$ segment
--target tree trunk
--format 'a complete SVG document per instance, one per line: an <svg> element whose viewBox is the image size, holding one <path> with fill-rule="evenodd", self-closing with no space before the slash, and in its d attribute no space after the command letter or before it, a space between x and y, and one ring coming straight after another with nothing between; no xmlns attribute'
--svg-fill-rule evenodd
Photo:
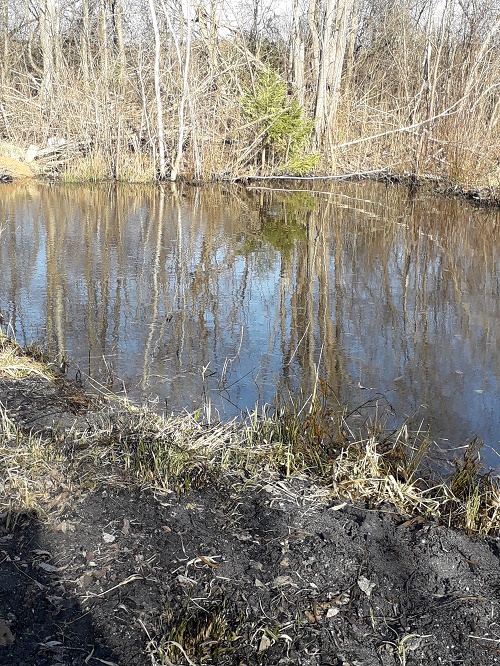
<svg viewBox="0 0 500 666"><path fill-rule="evenodd" d="M10 77L9 56L9 40L8 19L9 15L8 10L8 0L2 0L0 8L1 36L2 43L1 46L2 61L1 68L1 84L6 85Z"/></svg>
<svg viewBox="0 0 500 666"><path fill-rule="evenodd" d="M323 142L327 127L328 77L331 64L333 62L335 50L335 43L331 38L335 16L335 6L336 0L327 0L321 36L321 46L318 77L317 82L316 100L314 117L315 125L315 134L317 145L320 146Z"/></svg>
<svg viewBox="0 0 500 666"><path fill-rule="evenodd" d="M181 18L181 25L186 24L186 30L185 55L183 57L178 36L173 27L169 13L164 0L161 0L164 13L175 47L179 65L179 69L183 76L182 93L178 111L178 128L177 147L170 176L172 182L176 181L184 151L184 139L186 130L185 123L186 123L185 112L186 103L190 103L190 96L189 73L191 51L192 29L192 22L189 18L189 2L187 5L186 18L184 15L184 10L183 5L180 6Z"/></svg>
<svg viewBox="0 0 500 666"><path fill-rule="evenodd" d="M89 9L88 0L82 0L82 32L80 37L81 53L81 70L85 89L88 90L90 77L90 32Z"/></svg>
<svg viewBox="0 0 500 666"><path fill-rule="evenodd" d="M39 9L39 26L43 68L42 73L42 81L40 87L40 95L42 99L46 99L50 98L52 91L53 80L57 70L56 44L58 37L57 31L58 27L58 20L56 0L40 0Z"/></svg>
<svg viewBox="0 0 500 666"><path fill-rule="evenodd" d="M118 58L120 73L122 75L124 74L126 65L126 57L123 32L123 9L121 0L111 0L111 6L113 25L113 41L115 52Z"/></svg>
<svg viewBox="0 0 500 666"><path fill-rule="evenodd" d="M187 30L184 63L179 62L182 71L183 67L183 84L182 95L179 107L178 118L179 118L178 139L177 151L176 155L170 176L170 180L174 183L177 178L179 171L180 165L183 155L184 147L185 125L186 121L185 114L185 108L186 104L189 100L190 93L189 78L189 72L191 48L191 38L192 34L191 27L191 22L188 17L187 24Z"/></svg>
<svg viewBox="0 0 500 666"><path fill-rule="evenodd" d="M155 52L154 69L155 91L157 111L158 141L159 167L159 175L160 179L164 179L166 174L165 157L164 132L163 117L163 108L161 95L160 78L160 67L161 43L154 0L149 0L151 16L155 38Z"/></svg>
<svg viewBox="0 0 500 666"><path fill-rule="evenodd" d="M304 104L304 61L305 51L303 31L300 22L300 11L299 0L294 0L292 30L291 38L290 61L291 61L290 72L291 78L294 83L298 101L302 107Z"/></svg>
<svg viewBox="0 0 500 666"><path fill-rule="evenodd" d="M316 85L318 84L320 69L320 42L318 25L319 23L319 15L318 0L309 0L308 17L308 21L311 38L311 56L310 60L311 64L311 74Z"/></svg>
<svg viewBox="0 0 500 666"><path fill-rule="evenodd" d="M354 52L359 23L360 11L360 0L354 0L354 2L350 24L349 41L347 50L346 63L346 77L349 87L351 87L353 82L354 66Z"/></svg>
<svg viewBox="0 0 500 666"><path fill-rule="evenodd" d="M327 85L329 102L328 117L328 127L330 135L333 132L336 120L336 117L340 95L340 87L347 44L347 37L349 22L353 8L354 0L339 0L337 7L334 38L332 41L332 45L327 75Z"/></svg>
<svg viewBox="0 0 500 666"><path fill-rule="evenodd" d="M216 6L216 1L212 2L211 11L209 16L202 0L195 0L193 4L200 33L206 48L210 70L212 74L218 69L219 63L218 36L217 29Z"/></svg>
<svg viewBox="0 0 500 666"><path fill-rule="evenodd" d="M101 73L107 76L109 64L109 53L107 19L107 0L100 0L100 18L98 26L98 41L101 51L100 57L101 65Z"/></svg>

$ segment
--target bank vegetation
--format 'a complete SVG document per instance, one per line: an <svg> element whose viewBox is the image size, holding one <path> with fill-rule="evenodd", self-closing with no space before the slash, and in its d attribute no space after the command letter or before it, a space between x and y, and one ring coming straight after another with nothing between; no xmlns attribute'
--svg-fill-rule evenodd
<svg viewBox="0 0 500 666"><path fill-rule="evenodd" d="M112 396L92 396L60 378L35 348L24 349L0 332L0 396L7 393L17 406L14 412L3 398L0 402L0 457L2 492L0 511L5 514L33 511L42 516L52 500L56 488L79 493L101 482L179 492L206 486L240 489L295 479L314 486L327 498L376 508L385 507L413 520L428 519L472 533L499 534L500 525L500 489L497 481L481 467L479 439L472 441L461 458L453 461L450 474L438 474L433 446L426 432L412 430L409 422L389 431L379 419L366 419L361 426L352 418L358 411L334 408L326 386L318 380L317 390L305 400L262 408L229 423L211 422L198 413L164 417ZM55 414L54 424L36 428L27 426L37 422L37 411ZM30 398L46 391L46 401ZM23 382L32 382L23 395ZM54 395L54 382L60 386Z"/></svg>
<svg viewBox="0 0 500 666"><path fill-rule="evenodd" d="M0 9L0 130L2 155L29 163L33 171L58 178L89 181L110 178L129 181L183 178L192 181L247 178L274 175L341 175L356 174L437 179L466 190L499 186L500 44L500 14L497 0L443 0L300 0L279 4L269 0L238 0L229 4L219 0L148 0L125 3L121 0L37 0L31 4L3 0Z"/></svg>

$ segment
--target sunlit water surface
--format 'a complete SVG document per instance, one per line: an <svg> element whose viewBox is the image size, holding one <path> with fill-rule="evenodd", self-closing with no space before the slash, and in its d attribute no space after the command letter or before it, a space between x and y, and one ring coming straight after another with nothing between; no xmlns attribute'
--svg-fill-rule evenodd
<svg viewBox="0 0 500 666"><path fill-rule="evenodd" d="M444 448L460 447L476 434L491 448L500 452L500 325L499 211L475 208L465 202L433 197L420 192L411 197L407 189L371 183L343 183L296 191L234 187L181 187L0 185L0 311L20 342L41 341L59 361L70 358L69 377L89 375L138 401L148 401L162 411L193 410L208 402L223 419L288 393L308 396L317 373L341 403L355 407L369 400L377 400L381 410L390 406L400 420L414 412ZM486 449L486 463L500 467L496 454Z"/></svg>

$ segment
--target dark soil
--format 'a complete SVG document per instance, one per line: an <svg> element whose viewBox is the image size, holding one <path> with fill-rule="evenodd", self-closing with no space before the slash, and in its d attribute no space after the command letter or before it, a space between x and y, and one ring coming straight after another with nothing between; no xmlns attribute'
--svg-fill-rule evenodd
<svg viewBox="0 0 500 666"><path fill-rule="evenodd" d="M203 487L180 496L101 482L90 491L69 494L62 488L48 520L26 514L4 514L0 521L0 664L12 666L194 664L368 666L376 665L457 664L484 666L500 662L500 543L496 538L470 538L463 533L416 518L398 516L390 506L375 509L325 500L313 485L299 479L275 482L233 493L230 488ZM19 421L28 420L27 401L10 382L0 382L0 402L16 410ZM51 398L52 416L61 427L82 405L68 409L57 390ZM30 420L48 426L34 402ZM31 380L31 396L39 395L35 380ZM40 412L48 410L46 395Z"/></svg>

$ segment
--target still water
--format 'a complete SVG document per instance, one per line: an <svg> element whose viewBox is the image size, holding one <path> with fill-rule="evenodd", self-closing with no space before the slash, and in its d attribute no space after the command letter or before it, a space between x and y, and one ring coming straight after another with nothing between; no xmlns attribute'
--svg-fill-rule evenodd
<svg viewBox="0 0 500 666"><path fill-rule="evenodd" d="M371 399L393 409L399 420L414 413L444 448L460 446L477 434L493 449L500 451L500 331L499 211L475 208L465 202L433 197L420 191L412 197L406 188L370 183L346 183L291 190L229 186L194 188L187 187L0 185L0 312L21 343L42 342L58 360L70 359L69 377L88 374L114 390L167 411L192 410L208 401L223 419L285 394L309 393L317 372L340 402L355 407ZM486 463L499 467L498 456L486 449Z"/></svg>

